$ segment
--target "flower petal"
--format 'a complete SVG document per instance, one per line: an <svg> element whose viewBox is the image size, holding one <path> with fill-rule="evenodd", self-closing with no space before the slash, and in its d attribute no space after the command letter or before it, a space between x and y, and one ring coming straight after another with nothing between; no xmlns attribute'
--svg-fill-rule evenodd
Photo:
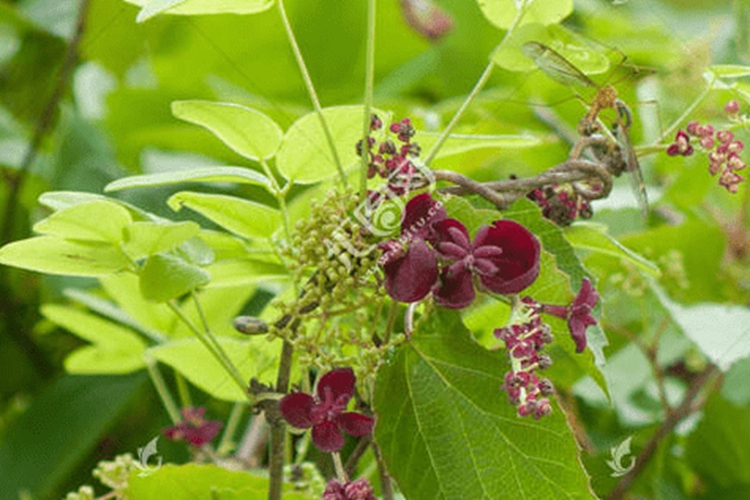
<svg viewBox="0 0 750 500"><path fill-rule="evenodd" d="M316 447L322 451L327 452L335 452L340 450L345 444L345 439L341 434L338 427L334 422L326 420L314 426L312 430L312 440Z"/></svg>
<svg viewBox="0 0 750 500"><path fill-rule="evenodd" d="M282 415L288 423L294 427L303 429L311 427L313 424L311 412L315 404L313 397L304 393L292 393L285 396L280 400L279 405Z"/></svg>
<svg viewBox="0 0 750 500"><path fill-rule="evenodd" d="M413 198L407 203L405 207L401 225L402 229L402 234L409 234L414 238L431 240L432 236L432 224L446 218L446 212L443 204L433 200L429 193L424 193Z"/></svg>
<svg viewBox="0 0 750 500"><path fill-rule="evenodd" d="M444 219L437 222L433 223L433 227L437 241L436 248L440 248L443 242L448 242L457 245L465 250L465 253L471 253L471 248L470 239L468 231L464 225L459 221L455 219ZM445 255L444 257L455 258L450 255Z"/></svg>
<svg viewBox="0 0 750 500"><path fill-rule="evenodd" d="M581 287L571 307L574 312L578 308L584 306L588 306L589 310L594 308L599 298L597 290L593 286L588 278L584 278L582 281Z"/></svg>
<svg viewBox="0 0 750 500"><path fill-rule="evenodd" d="M573 316L568 321L570 332L576 346L576 352L580 353L584 351L587 345L586 330L587 326L591 324L595 324L596 322L591 323L584 318Z"/></svg>
<svg viewBox="0 0 750 500"><path fill-rule="evenodd" d="M218 421L207 421L199 427L194 428L190 427L184 429L184 435L187 442L195 446L200 446L211 441L215 438L222 426L222 422Z"/></svg>
<svg viewBox="0 0 750 500"><path fill-rule="evenodd" d="M437 304L447 308L460 309L467 306L473 302L475 295L471 272L464 267L455 268L453 266L442 269L440 283L433 288L433 295Z"/></svg>
<svg viewBox="0 0 750 500"><path fill-rule="evenodd" d="M375 422L373 418L364 415L356 412L346 412L338 416L336 421L341 429L346 433L353 436L364 436L369 434L372 432Z"/></svg>
<svg viewBox="0 0 750 500"><path fill-rule="evenodd" d="M338 368L323 374L318 382L316 394L318 395L320 401L324 401L326 389L330 390L332 396L335 400L342 396L346 396L347 400L353 396L356 379L353 370L349 367Z"/></svg>
<svg viewBox="0 0 750 500"><path fill-rule="evenodd" d="M419 301L427 295L438 277L438 268L437 259L433 250L428 247L423 239L414 239L411 244L405 256L387 263L383 266L386 274L385 287L390 297L397 301L408 303Z"/></svg>
<svg viewBox="0 0 750 500"><path fill-rule="evenodd" d="M498 267L498 272L492 276L480 276L481 283L488 289L496 293L506 294L517 293L531 285L539 275L541 246L537 238L522 225L510 220L498 220L491 226L484 226L478 231L473 243L473 248L478 251L480 247L487 246L499 247L503 251L499 255L495 252L482 250L481 255L496 254L493 256L485 257Z"/></svg>

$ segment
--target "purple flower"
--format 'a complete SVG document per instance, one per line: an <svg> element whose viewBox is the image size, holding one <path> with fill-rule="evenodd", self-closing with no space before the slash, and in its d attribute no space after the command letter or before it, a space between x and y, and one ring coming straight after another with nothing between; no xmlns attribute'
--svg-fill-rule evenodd
<svg viewBox="0 0 750 500"><path fill-rule="evenodd" d="M282 398L279 404L281 413L288 423L297 428L306 429L312 427L312 441L322 452L336 452L344 446L345 440L341 432L354 436L364 436L371 433L374 425L374 419L357 412L345 412L347 405L354 393L355 377L352 368L340 368L331 371L322 376L319 380L315 397L304 393L291 393Z"/></svg>
<svg viewBox="0 0 750 500"><path fill-rule="evenodd" d="M440 281L433 289L433 294L437 303L446 307L460 309L470 304L475 298L473 276L477 276L484 287L493 292L503 294L517 293L529 286L537 278L539 271L540 243L530 232L516 222L504 220L494 222L492 226L482 226L471 243L467 229L456 219L445 219L433 224L438 240L436 247L439 256L453 263L443 268Z"/></svg>
<svg viewBox="0 0 750 500"><path fill-rule="evenodd" d="M386 274L385 287L389 295L396 301L409 303L419 301L427 295L438 277L438 263L434 252L424 240L434 240L433 223L446 217L445 208L426 193L412 198L406 205L401 224L402 230L400 239L387 241L380 246L384 253L380 260Z"/></svg>
<svg viewBox="0 0 750 500"><path fill-rule="evenodd" d="M576 297L570 307L550 305L542 305L542 311L544 312L567 320L570 332L576 346L576 352L581 353L587 346L586 332L587 327L598 323L591 315L591 311L595 306L599 299L599 295L588 278L584 278L580 289Z"/></svg>
<svg viewBox="0 0 750 500"><path fill-rule="evenodd" d="M169 439L175 441L180 441L184 440L195 446L200 446L211 441L215 438L222 426L222 422L205 420L204 415L206 410L203 406L199 408L187 407L181 409L183 420L174 425L163 430L164 435Z"/></svg>
<svg viewBox="0 0 750 500"><path fill-rule="evenodd" d="M323 495L322 500L376 500L373 489L369 482L364 477L354 481L347 481L343 484L335 479L331 479L327 485Z"/></svg>

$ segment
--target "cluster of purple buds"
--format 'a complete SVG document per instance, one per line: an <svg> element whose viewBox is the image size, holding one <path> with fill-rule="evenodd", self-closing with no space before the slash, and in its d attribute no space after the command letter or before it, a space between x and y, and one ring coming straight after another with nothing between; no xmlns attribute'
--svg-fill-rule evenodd
<svg viewBox="0 0 750 500"><path fill-rule="evenodd" d="M355 481L347 481L342 483L333 478L327 485L321 500L376 500L374 494L374 490L370 484L364 477Z"/></svg>
<svg viewBox="0 0 750 500"><path fill-rule="evenodd" d="M205 417L206 408L202 407L185 407L180 410L182 420L174 425L163 430L164 435L169 439L175 441L185 441L194 446L200 447L214 439L223 425L220 421L206 420Z"/></svg>
<svg viewBox="0 0 750 500"><path fill-rule="evenodd" d="M667 153L671 156L681 155L688 156L693 155L694 149L690 142L692 138L696 138L702 150L707 153L709 162L708 168L712 176L719 174L719 184L732 193L736 193L739 185L745 179L736 172L747 167L739 154L744 148L743 142L735 139L733 131L727 130L717 130L710 124L702 124L694 120L689 122L685 130L679 130L673 143L668 146ZM736 119L739 109L739 102L730 100L724 108L729 119Z"/></svg>
<svg viewBox="0 0 750 500"><path fill-rule="evenodd" d="M570 187L554 184L543 189L538 188L528 194L528 198L541 207L543 216L561 226L568 226L578 218L585 219L590 219L593 215L593 211L589 201L581 196Z"/></svg>
<svg viewBox="0 0 750 500"><path fill-rule="evenodd" d="M541 307L530 297L522 299L523 320L494 331L495 336L503 342L508 356L511 362L511 369L505 376L505 381L501 388L507 392L511 403L515 406L520 417L529 416L539 419L551 413L552 409L548 398L554 391L552 383L547 379L539 378L535 371L549 368L552 362L549 355L542 352L543 348L553 340L550 326L542 321L540 314Z"/></svg>
<svg viewBox="0 0 750 500"><path fill-rule="evenodd" d="M418 175L419 170L412 161L419 156L421 149L417 143L411 141L416 132L409 118L405 118L400 121L392 123L389 128L389 132L396 135L396 142L388 136L379 144L373 136L367 136L367 148L363 148L363 140L358 141L356 148L358 156L362 156L366 152L369 158L368 169L368 178L373 178L377 175L388 180L389 188L393 193L400 196L408 191L414 177ZM384 122L374 113L371 117L370 132L376 132L382 129Z"/></svg>

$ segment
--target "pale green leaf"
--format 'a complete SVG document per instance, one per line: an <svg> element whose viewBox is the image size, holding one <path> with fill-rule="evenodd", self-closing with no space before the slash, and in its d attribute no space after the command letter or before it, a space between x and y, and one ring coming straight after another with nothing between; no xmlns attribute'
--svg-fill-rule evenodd
<svg viewBox="0 0 750 500"><path fill-rule="evenodd" d="M282 129L268 116L256 110L239 105L224 103L204 101L177 101L172 103L172 113L178 118L202 126L210 131L234 151L243 156L256 161L273 157L279 147L283 134Z"/></svg>
<svg viewBox="0 0 750 500"><path fill-rule="evenodd" d="M132 218L127 210L118 204L107 201L92 201L87 203L79 204L56 212L34 225L34 231L41 234L76 240L107 242L118 244L124 240L125 232L132 222Z"/></svg>
<svg viewBox="0 0 750 500"><path fill-rule="evenodd" d="M436 156L436 158L446 157L480 149L515 149L533 147L539 145L541 141L536 137L528 135L472 135L452 134L443 145ZM430 151L432 147L436 142L441 134L419 131L415 137L415 141L419 143L423 151Z"/></svg>
<svg viewBox="0 0 750 500"><path fill-rule="evenodd" d="M185 2L187 0L149 0L143 8L138 14L136 18L137 23L143 22L169 9Z"/></svg>
<svg viewBox="0 0 750 500"><path fill-rule="evenodd" d="M165 172L127 177L114 181L105 187L105 192L112 192L126 189L170 185L191 182L216 182L259 185L270 189L270 181L262 174L248 168L225 166L206 167L170 172Z"/></svg>
<svg viewBox="0 0 750 500"><path fill-rule="evenodd" d="M523 49L524 44L531 42L541 43L551 49L586 76L600 74L608 70L610 63L609 59L599 50L592 48L590 43L580 35L560 25L543 26L539 24L527 24L517 29L494 50L490 57L493 62L503 68L512 71L528 71L541 70L544 64L549 66L545 72L553 71L561 76L563 73L553 65L555 60L548 57L535 59L526 55Z"/></svg>
<svg viewBox="0 0 750 500"><path fill-rule="evenodd" d="M516 0L477 0L478 5L487 19L498 28L505 30L514 25L519 26L531 23L539 23L544 25L557 24L573 12L573 0L540 0L528 1L520 3ZM520 21L516 22L517 16L521 16Z"/></svg>
<svg viewBox="0 0 750 500"><path fill-rule="evenodd" d="M179 297L209 282L211 277L205 270L187 262L181 258L170 254L157 254L149 257L140 273L140 291L147 300L158 302L162 302Z"/></svg>
<svg viewBox="0 0 750 500"><path fill-rule="evenodd" d="M128 480L126 495L129 500L241 500L265 500L268 496L269 483L267 478L246 471L232 470L215 465L190 463L183 465L167 464L157 467L149 463L149 469L146 474L137 469L132 472ZM283 500L304 500L310 498L292 490L295 486L291 483L286 484Z"/></svg>
<svg viewBox="0 0 750 500"><path fill-rule="evenodd" d="M132 224L127 232L127 238L124 250L135 260L172 249L200 233L200 227L197 223L188 221L176 223L165 221L159 222L136 222Z"/></svg>
<svg viewBox="0 0 750 500"><path fill-rule="evenodd" d="M158 360L171 366L199 388L216 398L228 401L247 401L247 396L227 374L223 367L197 338L188 338L170 342L161 346L149 349L148 353ZM264 383L271 383L275 382L276 361L281 345L279 338L270 343L264 338L255 338L248 340L220 337L217 340L239 371L243 379L249 381L254 376Z"/></svg>
<svg viewBox="0 0 750 500"><path fill-rule="evenodd" d="M118 248L106 243L92 242L75 242L51 236L39 236L14 242L0 248L0 263L7 265L48 274L95 277L119 272L129 268L131 264L126 255Z"/></svg>
<svg viewBox="0 0 750 500"><path fill-rule="evenodd" d="M279 171L285 178L300 184L311 184L327 179L337 174L336 164L317 113L310 113L297 120L285 134L276 159ZM342 167L347 170L359 164L360 160L356 153L355 145L362 137L362 128L364 108L360 106L341 106L323 109L323 114L331 132ZM377 109L373 113L380 113Z"/></svg>
<svg viewBox="0 0 750 500"><path fill-rule="evenodd" d="M163 11L164 14L185 15L224 14L251 14L261 12L267 10L274 4L274 0L185 0ZM127 2L144 8L155 0L124 0Z"/></svg>
<svg viewBox="0 0 750 500"><path fill-rule="evenodd" d="M231 287L243 285L254 285L261 282L277 281L283 279L287 279L290 277L286 269L283 265L276 263L271 263L248 258L219 261L205 269L210 273L212 278L208 288Z"/></svg>
<svg viewBox="0 0 750 500"><path fill-rule="evenodd" d="M140 278L134 274L128 273L119 274L100 277L99 281L107 296L111 297L118 306L144 328L165 334L171 334L177 322L174 313L166 304L150 302L143 297L140 291Z"/></svg>
<svg viewBox="0 0 750 500"><path fill-rule="evenodd" d="M201 214L226 229L240 236L247 238L263 238L271 236L282 223L281 215L277 210L258 203L226 195L216 195L185 191L174 194L167 202L173 210L178 211L185 206Z"/></svg>
<svg viewBox="0 0 750 500"><path fill-rule="evenodd" d="M606 226L592 223L584 223L580 222L565 229L564 233L566 238L574 248L600 253L629 261L644 272L658 278L662 273L658 266L640 255L625 247L606 233Z"/></svg>
<svg viewBox="0 0 750 500"><path fill-rule="evenodd" d="M110 321L81 310L66 306L47 304L41 307L41 314L52 322L94 345L78 349L68 356L65 361L66 370L71 373L88 374L102 373L113 374L129 373L144 368L143 354L146 347L144 342L131 330Z"/></svg>
<svg viewBox="0 0 750 500"><path fill-rule="evenodd" d="M750 76L750 66L736 65L727 64L725 65L713 65L705 69L719 78L725 78L732 79Z"/></svg>

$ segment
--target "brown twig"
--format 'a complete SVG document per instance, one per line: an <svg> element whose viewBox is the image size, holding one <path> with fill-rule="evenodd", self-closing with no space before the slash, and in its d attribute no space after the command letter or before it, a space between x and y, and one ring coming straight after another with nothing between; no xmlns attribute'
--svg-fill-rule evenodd
<svg viewBox="0 0 750 500"><path fill-rule="evenodd" d="M678 423L701 407L704 401L698 399L704 388L711 385L720 374L718 368L714 365L710 365L693 381L680 405L668 414L666 420L657 430L635 460L633 469L623 476L608 496L606 500L621 500L635 479L645 468L663 439L675 428Z"/></svg>
<svg viewBox="0 0 750 500"><path fill-rule="evenodd" d="M381 492L384 500L394 500L394 494L392 480L387 470L386 465L379 447L374 440L372 444L373 451L377 462L381 484Z"/></svg>
<svg viewBox="0 0 750 500"><path fill-rule="evenodd" d="M349 477L353 477L355 472L356 467L359 461L364 454L371 443L372 437L369 435L361 438L347 459L344 469L346 473Z"/></svg>

